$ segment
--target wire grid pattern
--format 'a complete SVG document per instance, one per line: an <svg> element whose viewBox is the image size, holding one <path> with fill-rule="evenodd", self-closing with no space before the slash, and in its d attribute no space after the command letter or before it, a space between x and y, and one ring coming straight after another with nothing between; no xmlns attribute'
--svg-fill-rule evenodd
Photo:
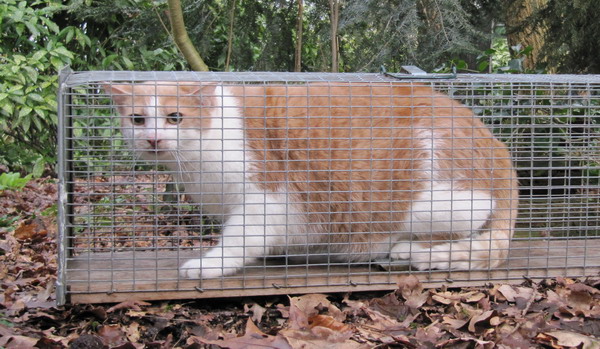
<svg viewBox="0 0 600 349"><path fill-rule="evenodd" d="M281 73L110 72L63 72L59 94L60 247L58 301L110 301L135 297L150 299L233 296L300 292L370 290L394 288L399 274L415 273L432 285L444 283L477 284L495 280L510 281L525 277L540 278L557 275L582 276L599 271L600 197L600 76L520 75L459 75L454 79L430 80L399 80L379 74ZM223 149L215 170L207 170L193 165L194 149L180 149L178 159L138 154L148 149L135 149L147 139L136 140L137 133L128 134L126 128L136 127L136 117L147 117L147 123L159 122L134 109L133 116L120 116L107 86L133 85L145 81L148 86L185 86L193 82L232 87L240 112L249 114L253 88L265 92L267 86L284 86L274 98L286 98L286 113L294 114L290 93L317 85L330 92L337 86L362 86L367 92L379 87L407 86L409 90L425 86L441 93L428 96L433 104L448 97L467 106L509 150L519 181L519 213L506 260L496 267L463 268L458 270L419 270L404 260L395 260L374 251L390 250L394 244L392 235L376 241L367 237L355 258L344 258L344 247L350 240L311 242L311 235L334 225L323 218L341 214L335 225L346 226L347 236L369 236L368 228L376 225L367 218L387 213L386 227L392 227L407 216L393 210L390 197L378 206L373 184L360 191L347 190L332 196L332 182L374 183L378 169L373 158L366 161L374 167L335 172L335 166L329 166L328 183L316 184L318 176L303 178L317 195L321 189L329 199L312 215L290 210L292 197L294 160L303 165L325 160L311 157L311 142L329 142L344 138L353 150L364 150L371 155L394 148L391 136L381 136L383 130L367 117L360 121L362 128L368 128L367 137L353 139L352 126L339 129L325 122L325 137L306 140L305 159L287 158L275 175L260 178L273 178L273 186L262 185L264 192L276 187L279 194L275 203L253 202L264 207L247 213L241 222L227 221L229 207L237 207L232 197L255 195L244 188L254 185L250 176L242 176L229 169L241 167L246 174L267 171L248 165L256 160L265 164L275 161L263 143L262 158L250 159L251 130L260 131L260 124L233 126L232 131L241 131L245 140L221 138L222 142L239 141L243 158L231 160ZM270 258L258 258L226 275L190 280L178 271L189 258L201 260L208 250L219 244L224 223L251 230L252 215L288 217L276 229L281 246L245 246L256 242L237 238L239 246L262 249ZM387 105L368 101L393 98L391 91L375 97L368 92L362 96L326 96L330 102L321 109L330 110L340 106L335 97L348 101L360 98L353 110L369 108L368 115L378 115ZM273 133L278 146L269 148L274 154L284 152L296 139L287 121L278 124L288 133ZM450 213L448 220L432 217L431 234L440 233L435 225L461 224L461 218ZM179 131L170 140L179 145L195 140L193 134ZM472 195L472 215L485 210L486 200ZM362 203L362 211L351 205L332 211L332 207L346 200ZM175 107L181 108L182 92L170 92ZM461 148L462 138L451 136L453 149ZM401 194L410 199L419 195L417 189ZM161 127L179 126L175 116ZM303 204L311 205L310 193L305 193ZM406 180L414 185L418 170L411 169L414 177ZM206 132L206 125L199 123L195 132ZM243 248L240 256L224 255L219 258L246 257ZM304 240L292 238L299 231L306 236ZM266 138L271 126L265 126L261 137ZM411 242L414 234L407 233L402 238ZM408 105L409 115L419 106ZM432 234L419 239L432 242ZM438 142L428 133L429 143ZM243 167L227 166L237 161ZM418 127L407 135L421 132ZM208 97L222 98L216 92ZM325 98L324 91L316 97Z"/></svg>

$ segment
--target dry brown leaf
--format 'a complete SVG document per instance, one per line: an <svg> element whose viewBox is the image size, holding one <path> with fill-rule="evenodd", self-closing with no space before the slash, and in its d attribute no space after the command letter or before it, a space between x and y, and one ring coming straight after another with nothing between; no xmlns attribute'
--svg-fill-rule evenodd
<svg viewBox="0 0 600 349"><path fill-rule="evenodd" d="M458 302L460 301L460 297L453 294L452 292L445 291L443 292L432 292L432 299L439 303L447 305Z"/></svg>
<svg viewBox="0 0 600 349"><path fill-rule="evenodd" d="M502 319L498 316L494 316L490 318L489 321L490 326L491 326L495 327L500 325L502 323Z"/></svg>
<svg viewBox="0 0 600 349"><path fill-rule="evenodd" d="M582 283L578 281L578 283L571 284L567 286L568 289L572 291L579 292L587 292L593 295L600 295L600 290Z"/></svg>
<svg viewBox="0 0 600 349"><path fill-rule="evenodd" d="M212 344L220 347L234 349L266 348L289 349L293 349L292 348L286 339L282 335L273 336L262 333L249 317L246 323L245 332L243 336L236 337L219 340L212 340L198 336L192 336L188 338L187 343L188 345L197 344Z"/></svg>
<svg viewBox="0 0 600 349"><path fill-rule="evenodd" d="M124 330L126 338L131 342L138 342L141 337L140 330L140 326L138 322L131 322L130 324L124 327Z"/></svg>
<svg viewBox="0 0 600 349"><path fill-rule="evenodd" d="M592 349L596 349L600 348L600 341L592 337L569 331L552 331L550 332L540 333L535 338L539 341L550 345L554 348L571 348Z"/></svg>
<svg viewBox="0 0 600 349"><path fill-rule="evenodd" d="M434 345L439 342L444 333L436 324L437 323L433 323L426 327L417 329L413 337L423 346L429 346Z"/></svg>
<svg viewBox="0 0 600 349"><path fill-rule="evenodd" d="M263 307L256 303L253 303L251 307L250 306L249 308L247 304L244 304L244 311L245 313L252 312L252 320L257 323L260 323L265 312L266 312L266 308Z"/></svg>
<svg viewBox="0 0 600 349"><path fill-rule="evenodd" d="M289 312L289 326L293 329L305 329L309 327L309 323L308 319L313 316L317 315L321 312L326 313L331 316L336 320L341 322L345 320L346 316L343 312L329 301L325 295L321 294L309 294L298 297L289 297L290 301Z"/></svg>
<svg viewBox="0 0 600 349"><path fill-rule="evenodd" d="M418 278L414 274L404 275L399 276L397 283L399 292L406 301L413 293L422 293L423 287Z"/></svg>
<svg viewBox="0 0 600 349"><path fill-rule="evenodd" d="M311 327L313 328L303 330L291 329L285 329L279 332L279 334L286 339L293 348L338 348L342 349L349 348L366 348L370 347L352 340L350 339L354 333L350 330L344 331L338 331L327 327L317 326Z"/></svg>
<svg viewBox="0 0 600 349"><path fill-rule="evenodd" d="M535 291L531 288L527 287L519 287L505 284L498 287L498 291L510 302L515 302L516 298L530 299Z"/></svg>
<svg viewBox="0 0 600 349"><path fill-rule="evenodd" d="M279 303L279 304L276 305L276 309L280 312L281 316L281 317L286 319L289 318L289 307Z"/></svg>
<svg viewBox="0 0 600 349"><path fill-rule="evenodd" d="M290 305L288 309L289 313L289 322L290 328L295 329L303 329L308 328L309 324L308 323L308 316L305 311L305 310L300 308L297 304L299 303L297 297L290 297Z"/></svg>
<svg viewBox="0 0 600 349"><path fill-rule="evenodd" d="M470 292L466 294L463 294L462 297L463 301L469 303L475 303L480 301L485 298L486 298L486 295L484 293L477 291L473 291L475 292Z"/></svg>
<svg viewBox="0 0 600 349"><path fill-rule="evenodd" d="M35 219L28 220L21 223L19 227L15 230L14 234L15 238L22 241L29 240L35 241L44 239L47 235L48 231L43 221L38 218L33 218Z"/></svg>
<svg viewBox="0 0 600 349"><path fill-rule="evenodd" d="M113 311L124 309L131 309L135 311L142 311L141 305L142 306L150 306L151 304L144 301L138 300L127 300L109 308L105 311L108 313L115 312Z"/></svg>
<svg viewBox="0 0 600 349"><path fill-rule="evenodd" d="M369 324L372 328L377 329L382 331L386 330L390 328L397 328L401 326L401 323L396 319L391 317L369 308L364 308L363 310L368 317L372 323Z"/></svg>
<svg viewBox="0 0 600 349"><path fill-rule="evenodd" d="M473 347L480 349L491 349L496 347L501 348L507 348L513 349L512 347L498 346L492 341L487 341L468 336L461 336L460 338L456 338L450 339L437 343L436 347L441 348L453 348L472 347L473 343L475 346ZM472 344L470 345L465 345L461 346L461 344L468 344Z"/></svg>
<svg viewBox="0 0 600 349"><path fill-rule="evenodd" d="M453 328L457 330L461 328L469 322L469 319L458 319L447 316L443 316L443 320L442 323L446 324Z"/></svg>
<svg viewBox="0 0 600 349"><path fill-rule="evenodd" d="M495 310L490 310L481 313L477 315L472 316L469 322L468 330L473 333L477 332L476 326L477 324L482 322L489 321L490 318L496 313Z"/></svg>
<svg viewBox="0 0 600 349"><path fill-rule="evenodd" d="M348 312L348 310L351 310L352 314L356 314L360 312L363 308L367 306L368 305L364 302L359 300L350 300L349 298L349 294L345 294L344 299L341 301L348 306L348 309L345 309L345 312Z"/></svg>
<svg viewBox="0 0 600 349"><path fill-rule="evenodd" d="M0 344L3 348L10 349L33 348L38 341L38 339L25 336L17 335L14 335L0 338Z"/></svg>
<svg viewBox="0 0 600 349"><path fill-rule="evenodd" d="M311 316L308 320L310 328L318 327L323 327L328 328L334 331L342 332L351 331L351 327L337 320L331 316L327 315L322 315L320 314L318 315Z"/></svg>
<svg viewBox="0 0 600 349"><path fill-rule="evenodd" d="M104 325L98 329L98 335L106 345L111 346L115 346L123 344L127 342L125 334L121 329L119 325Z"/></svg>

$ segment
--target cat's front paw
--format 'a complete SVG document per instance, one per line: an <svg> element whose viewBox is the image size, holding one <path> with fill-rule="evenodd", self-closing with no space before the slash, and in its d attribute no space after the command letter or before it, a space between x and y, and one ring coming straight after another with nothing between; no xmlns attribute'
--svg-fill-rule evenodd
<svg viewBox="0 0 600 349"><path fill-rule="evenodd" d="M211 278L215 278L223 276L223 267L219 260L215 259L191 259L182 264L179 269L179 273L182 278L195 279L199 279L201 278L206 279Z"/></svg>
<svg viewBox="0 0 600 349"><path fill-rule="evenodd" d="M439 252L434 256L431 249L419 247L418 243L410 242L401 242L394 245L390 252L390 259L401 259L410 260L410 265L414 268L418 270L443 269L448 269L449 265L447 259L450 257Z"/></svg>

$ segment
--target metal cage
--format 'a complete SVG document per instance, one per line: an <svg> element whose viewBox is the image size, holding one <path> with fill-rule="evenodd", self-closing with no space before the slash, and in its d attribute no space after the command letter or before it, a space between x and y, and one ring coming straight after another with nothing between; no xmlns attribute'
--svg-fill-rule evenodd
<svg viewBox="0 0 600 349"><path fill-rule="evenodd" d="M149 300L393 289L400 274L413 273L428 287L479 285L489 282L520 282L523 278L540 279L559 275L577 277L598 273L600 265L600 76L562 75L477 75L439 76L438 80L409 75L300 73L97 72L62 72L60 76L59 103L59 250L58 303L113 302L134 298ZM498 263L474 264L472 268L416 268L407 261L373 253L369 246L346 260L336 258L334 244L351 244L354 239L315 243L308 237L292 251L291 244L298 244L291 234L325 233L333 223L322 217L340 214L351 221L338 220L335 224L354 225L361 216L361 229L343 228L349 234L371 235L364 227L374 222L365 221L378 214L387 215L385 228L405 216L384 205L373 205L375 174L382 171L373 159L380 153L399 146L389 140L375 141L388 130L403 126L384 123L382 128L368 117L354 125L352 119L358 109L373 118L394 102L396 87L431 90L431 96L421 96L420 102L407 102L402 118L417 118L415 108L436 108L437 98L452 103L434 117L450 117L454 109L467 107L508 148L518 179L519 206L512 238L504 244L506 258ZM146 141L146 156L139 156L134 128L145 122L158 133L158 117L176 130L175 144L183 146L190 134L182 131L178 112L165 115L145 115L135 103L161 108L165 102L134 91L120 103L115 103L111 86L132 86L142 84L158 92L171 85L171 107L183 109L183 98L193 98L177 89L181 85L231 86L237 115L267 115L274 102L263 99L258 111L251 111L253 91L277 85L282 94L269 97L279 99L279 114L307 120L319 113L320 123L306 122L306 131L323 127L326 137L298 140L287 119L281 118L278 130L252 125L263 137L272 131L271 143L251 143L250 126L232 126L242 138L229 151L238 152L242 158L228 157L224 149L216 160L220 172L211 177L210 169L189 164L199 159L193 148L202 142L196 138L172 160L173 167L157 153L159 139ZM229 200L219 190L228 184L250 189L255 183L247 174L262 172L263 191L270 177L281 196L280 205L269 204L253 213L267 216L280 214L288 217L278 232L282 246L252 246L269 254L255 258L233 272L210 278L185 277L180 268L190 258L200 261L219 242L224 223ZM312 142L330 143L339 138L356 149L369 151L368 161L349 150L349 160L373 165L336 174L332 165L326 177L312 176L310 162L322 161L339 149L321 145L320 151L328 153L316 156ZM291 175L295 160L306 166L305 182L314 192L295 193L304 210L300 214L319 210L320 218L295 220L289 204L291 187L298 179ZM456 135L459 125L445 128L450 143L438 140L435 131L428 133L430 147L453 143L453 149L473 143ZM361 191L356 187L332 193L335 182L362 181L369 190ZM302 109L290 101L297 91L308 90L318 85L322 92L302 97ZM351 212L332 211L336 202L346 200L365 203L360 211L351 204L345 208ZM351 125L336 131L332 114L349 119ZM213 99L223 115L227 114L223 95L214 92ZM329 200L312 207L314 193L322 191ZM304 142L303 156L290 152L291 143ZM336 86L356 86L343 97L333 92ZM227 254L249 252L243 248L224 250L221 259L235 257ZM208 95L199 100L198 110L212 106ZM436 221L432 221L432 233L419 239L433 244ZM352 136L357 124L369 136ZM221 143L230 142L221 123ZM487 206L475 200L471 212ZM411 229L409 223L404 239L412 240ZM232 241L251 244L243 235ZM236 196L255 195L243 188ZM248 156L250 150L260 152L262 158ZM222 196L220 200L207 200L209 194ZM200 178L213 186L191 182ZM246 174L241 176L230 169L239 168ZM374 89L382 87L389 92L373 93ZM473 167L479 167L477 156L472 157ZM418 195L408 190L403 199ZM185 174L206 171L198 177ZM317 102L319 112L309 112ZM211 127L198 120L197 127ZM395 164L393 170L410 165ZM190 94L203 94L197 87ZM311 254L323 257L313 262ZM413 159L391 159L410 163ZM227 166L235 160L240 167ZM315 183L327 177L326 184ZM386 248L393 248L390 237ZM360 240L368 245L371 238ZM405 142L414 142L408 135Z"/></svg>

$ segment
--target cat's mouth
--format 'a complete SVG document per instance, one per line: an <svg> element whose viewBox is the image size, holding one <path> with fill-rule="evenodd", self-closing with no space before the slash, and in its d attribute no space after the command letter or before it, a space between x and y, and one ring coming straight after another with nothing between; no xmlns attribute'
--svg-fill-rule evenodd
<svg viewBox="0 0 600 349"><path fill-rule="evenodd" d="M154 149L150 148L143 151L144 153L152 155L162 155L167 153L169 152L163 149Z"/></svg>

